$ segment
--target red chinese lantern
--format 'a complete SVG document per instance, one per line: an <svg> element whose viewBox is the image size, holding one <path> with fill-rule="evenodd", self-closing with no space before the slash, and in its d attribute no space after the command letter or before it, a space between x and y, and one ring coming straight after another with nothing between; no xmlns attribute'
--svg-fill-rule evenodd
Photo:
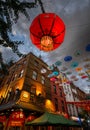
<svg viewBox="0 0 90 130"><path fill-rule="evenodd" d="M41 50L46 51L46 52L51 51L59 47L62 43L64 39L65 31L65 25L61 18L54 13L41 13L43 14L39 14L33 21L30 27L30 34L31 40L34 45Z"/></svg>

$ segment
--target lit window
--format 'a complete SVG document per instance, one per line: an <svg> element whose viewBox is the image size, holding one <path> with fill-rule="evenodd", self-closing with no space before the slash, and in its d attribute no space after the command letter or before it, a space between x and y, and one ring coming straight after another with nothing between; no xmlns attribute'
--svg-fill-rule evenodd
<svg viewBox="0 0 90 130"><path fill-rule="evenodd" d="M30 98L30 93L26 91L22 91L20 95L20 100L25 102L29 102Z"/></svg>
<svg viewBox="0 0 90 130"><path fill-rule="evenodd" d="M41 81L43 85L45 82L45 78L46 77L42 76L42 80Z"/></svg>
<svg viewBox="0 0 90 130"><path fill-rule="evenodd" d="M28 94L26 93L24 93L23 96L24 98L28 98Z"/></svg>
<svg viewBox="0 0 90 130"><path fill-rule="evenodd" d="M24 72L24 70L21 70L21 71L18 77L22 77Z"/></svg>
<svg viewBox="0 0 90 130"><path fill-rule="evenodd" d="M37 73L38 72L34 71L33 72L32 78L35 80L37 79Z"/></svg>

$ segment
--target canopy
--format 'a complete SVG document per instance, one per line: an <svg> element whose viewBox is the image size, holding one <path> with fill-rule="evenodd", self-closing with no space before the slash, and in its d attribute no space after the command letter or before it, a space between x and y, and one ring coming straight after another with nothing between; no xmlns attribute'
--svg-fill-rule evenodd
<svg viewBox="0 0 90 130"><path fill-rule="evenodd" d="M69 120L65 118L64 117L64 116L52 113L45 112L43 115L36 119L30 122L26 122L26 125L60 125L73 126L79 126L79 124L71 120Z"/></svg>

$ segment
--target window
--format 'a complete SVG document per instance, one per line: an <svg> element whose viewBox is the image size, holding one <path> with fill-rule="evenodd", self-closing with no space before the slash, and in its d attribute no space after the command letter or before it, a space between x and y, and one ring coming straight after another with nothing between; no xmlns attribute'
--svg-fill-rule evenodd
<svg viewBox="0 0 90 130"><path fill-rule="evenodd" d="M24 59L23 64L26 64L26 60L25 61Z"/></svg>
<svg viewBox="0 0 90 130"><path fill-rule="evenodd" d="M12 82L14 79L14 75L12 78Z"/></svg>
<svg viewBox="0 0 90 130"><path fill-rule="evenodd" d="M62 97L62 90L60 88L60 97Z"/></svg>
<svg viewBox="0 0 90 130"><path fill-rule="evenodd" d="M58 110L58 100L59 99L55 98L55 106L57 112Z"/></svg>
<svg viewBox="0 0 90 130"><path fill-rule="evenodd" d="M64 105L64 101L61 101L62 106L62 110L64 113L65 110Z"/></svg>
<svg viewBox="0 0 90 130"><path fill-rule="evenodd" d="M53 88L54 86L54 92L56 95L56 86L54 84Z"/></svg>
<svg viewBox="0 0 90 130"><path fill-rule="evenodd" d="M45 82L45 77L44 76L40 77L42 78L41 81L43 85Z"/></svg>
<svg viewBox="0 0 90 130"><path fill-rule="evenodd" d="M17 76L17 74L15 74L15 79Z"/></svg>
<svg viewBox="0 0 90 130"><path fill-rule="evenodd" d="M36 88L35 87L31 87L31 92L32 94L36 94Z"/></svg>
<svg viewBox="0 0 90 130"><path fill-rule="evenodd" d="M41 73L46 73L47 71L44 67L41 69Z"/></svg>
<svg viewBox="0 0 90 130"><path fill-rule="evenodd" d="M22 77L24 72L24 70L21 70L21 71L18 77Z"/></svg>
<svg viewBox="0 0 90 130"><path fill-rule="evenodd" d="M10 75L6 83L7 84L9 85L12 79L12 76L11 78L12 74L11 77Z"/></svg>
<svg viewBox="0 0 90 130"><path fill-rule="evenodd" d="M16 73L12 79L12 81L16 79L17 78L17 74Z"/></svg>
<svg viewBox="0 0 90 130"><path fill-rule="evenodd" d="M34 71L33 72L32 78L35 80L37 80L37 73L38 72Z"/></svg>
<svg viewBox="0 0 90 130"><path fill-rule="evenodd" d="M34 63L35 66L38 66L39 65L38 61L35 60Z"/></svg>
<svg viewBox="0 0 90 130"><path fill-rule="evenodd" d="M34 94L30 94L30 101L33 102L35 101L35 95Z"/></svg>

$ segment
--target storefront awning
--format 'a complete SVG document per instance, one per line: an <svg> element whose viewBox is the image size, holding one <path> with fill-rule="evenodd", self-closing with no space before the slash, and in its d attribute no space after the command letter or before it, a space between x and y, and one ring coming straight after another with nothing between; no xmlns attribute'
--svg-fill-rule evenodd
<svg viewBox="0 0 90 130"><path fill-rule="evenodd" d="M79 124L71 120L64 118L64 116L52 113L47 112L46 111L43 115L36 119L30 122L26 122L26 125L39 125L37 126L42 125L59 125L72 126L78 126L79 128Z"/></svg>

